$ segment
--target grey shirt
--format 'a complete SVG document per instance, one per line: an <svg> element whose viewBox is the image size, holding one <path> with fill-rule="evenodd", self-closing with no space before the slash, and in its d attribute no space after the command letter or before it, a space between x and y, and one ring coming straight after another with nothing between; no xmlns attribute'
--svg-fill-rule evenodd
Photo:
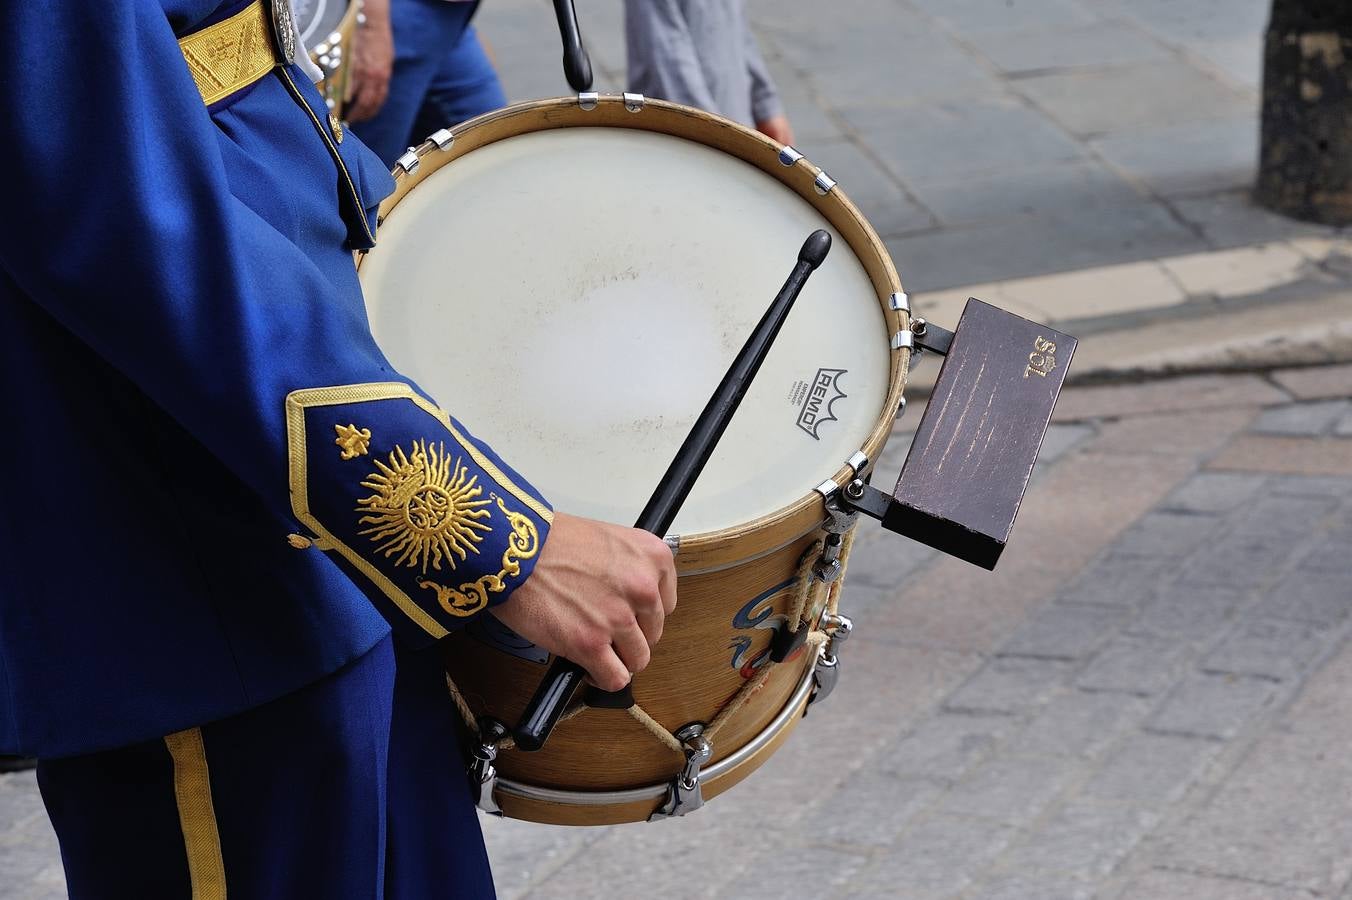
<svg viewBox="0 0 1352 900"><path fill-rule="evenodd" d="M695 106L749 125L783 114L783 108L748 23L742 0L625 0L625 17L629 90L645 95Z"/></svg>

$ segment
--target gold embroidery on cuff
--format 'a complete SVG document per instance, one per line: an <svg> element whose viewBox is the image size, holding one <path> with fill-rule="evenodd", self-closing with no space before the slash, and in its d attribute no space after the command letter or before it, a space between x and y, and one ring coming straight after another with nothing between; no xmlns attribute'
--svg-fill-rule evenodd
<svg viewBox="0 0 1352 900"><path fill-rule="evenodd" d="M340 458L345 461L369 454L369 444L372 436L370 429L359 429L353 423L346 426L335 425L335 430L338 436L334 443L341 448Z"/></svg>
<svg viewBox="0 0 1352 900"><path fill-rule="evenodd" d="M539 536L535 523L526 515L509 509L495 492L491 496L506 517L512 530L501 560L502 569L495 575L485 575L473 582L461 584L458 591L420 576L417 580L418 586L436 591L439 604L449 614L460 617L472 616L487 607L490 593L501 593L507 585L504 579L518 576L521 572L520 561L533 558L539 550Z"/></svg>
<svg viewBox="0 0 1352 900"><path fill-rule="evenodd" d="M375 550L387 558L397 555L395 566L420 567L425 576L429 566L440 571L443 558L454 571L456 555L463 561L493 528L482 521L491 517L488 500L478 500L484 490L458 456L453 463L443 444L433 446L424 440L415 443L410 454L397 446L389 455L389 465L374 459L377 471L360 484L375 493L358 501L357 512L365 512L358 524L372 526L357 532L380 544Z"/></svg>

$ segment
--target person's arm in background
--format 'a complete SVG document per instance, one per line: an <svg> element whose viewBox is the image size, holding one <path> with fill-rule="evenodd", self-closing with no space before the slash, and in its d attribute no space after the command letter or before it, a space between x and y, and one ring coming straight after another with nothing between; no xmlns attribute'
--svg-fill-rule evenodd
<svg viewBox="0 0 1352 900"><path fill-rule="evenodd" d="M746 57L751 83L751 103L753 119L756 129L785 145L794 143L794 136L777 89L769 72L744 9L740 17L742 25Z"/></svg>
<svg viewBox="0 0 1352 900"><path fill-rule="evenodd" d="M620 688L647 659L647 649L676 600L670 550L652 534L554 514L525 481L392 368L370 334L360 299L341 292L286 233L315 223L270 223L248 204L247 162L275 163L287 148L265 144L238 167L227 164L226 152L244 153L222 137L196 86L163 9L157 1L10 3L0 35L0 120L7 126L0 164L13 174L0 257L6 290L0 302L32 303L116 369L220 460L272 510L282 537L300 521L318 537L317 546L343 555L356 584L390 602L427 638L439 638L492 606L526 638L587 668L601 688ZM326 123L302 100L296 69L275 69L256 90L289 91L296 104L285 141L314 140L336 152ZM293 172L293 190L352 189L347 170ZM41 423L24 423L29 440L42 440Z"/></svg>
<svg viewBox="0 0 1352 900"><path fill-rule="evenodd" d="M625 0L625 26L629 90L650 96L713 111L720 111L704 75L696 48L679 0Z"/></svg>
<svg viewBox="0 0 1352 900"><path fill-rule="evenodd" d="M391 0L364 0L363 11L364 21L353 43L353 58L350 76L350 99L345 111L345 116L349 122L363 122L375 116L386 100L393 68L394 50L389 4Z"/></svg>

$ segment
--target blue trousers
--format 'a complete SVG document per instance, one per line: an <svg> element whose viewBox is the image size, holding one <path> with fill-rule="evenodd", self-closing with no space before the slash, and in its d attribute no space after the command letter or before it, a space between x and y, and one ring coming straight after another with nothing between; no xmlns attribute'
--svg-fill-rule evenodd
<svg viewBox="0 0 1352 900"><path fill-rule="evenodd" d="M389 167L410 146L418 144L436 130L449 127L477 115L506 105L506 94L470 20L477 3L440 0L390 0L395 56L387 100L375 117L351 128Z"/></svg>
<svg viewBox="0 0 1352 900"><path fill-rule="evenodd" d="M320 682L243 714L143 744L79 757L41 760L37 777L59 840L71 898L231 898L334 898L408 900L494 897L491 876L457 738L457 721L436 652L397 652L389 637L367 654Z"/></svg>

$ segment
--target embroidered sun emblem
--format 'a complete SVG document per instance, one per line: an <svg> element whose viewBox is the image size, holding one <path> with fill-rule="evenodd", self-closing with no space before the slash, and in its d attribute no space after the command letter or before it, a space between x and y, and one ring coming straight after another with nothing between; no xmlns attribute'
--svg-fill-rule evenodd
<svg viewBox="0 0 1352 900"><path fill-rule="evenodd" d="M375 493L358 501L357 512L365 513L358 524L370 526L358 532L378 543L377 552L396 557L395 564L428 571L429 567L440 570L444 559L452 570L470 551L477 553L484 534L493 529L482 521L490 518L489 499L479 500L484 490L458 457L453 461L443 445L431 446L425 441L417 441L408 455L398 446L389 455L388 465L375 458L376 471L361 484Z"/></svg>

